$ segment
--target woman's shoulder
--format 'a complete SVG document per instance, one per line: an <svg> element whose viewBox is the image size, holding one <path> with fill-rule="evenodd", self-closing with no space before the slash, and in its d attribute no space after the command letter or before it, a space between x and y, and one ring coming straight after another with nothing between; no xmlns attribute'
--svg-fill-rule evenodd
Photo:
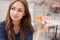
<svg viewBox="0 0 60 40"><path fill-rule="evenodd" d="M29 28L27 31L27 35L32 35L33 33Z"/></svg>
<svg viewBox="0 0 60 40"><path fill-rule="evenodd" d="M1 21L0 24L0 30L5 30L5 21Z"/></svg>
<svg viewBox="0 0 60 40"><path fill-rule="evenodd" d="M5 27L5 21L1 21L0 23L0 27Z"/></svg>
<svg viewBox="0 0 60 40"><path fill-rule="evenodd" d="M33 40L33 33L29 28L26 35L26 40Z"/></svg>
<svg viewBox="0 0 60 40"><path fill-rule="evenodd" d="M3 22L0 22L0 40L6 40L7 39L7 35L5 29L5 21L1 21Z"/></svg>

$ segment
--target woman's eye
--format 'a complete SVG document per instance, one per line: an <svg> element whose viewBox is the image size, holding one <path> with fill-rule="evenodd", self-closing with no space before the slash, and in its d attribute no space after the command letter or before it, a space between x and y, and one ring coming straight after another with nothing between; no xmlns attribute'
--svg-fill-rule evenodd
<svg viewBox="0 0 60 40"><path fill-rule="evenodd" d="M20 12L22 12L22 10L17 10Z"/></svg>
<svg viewBox="0 0 60 40"><path fill-rule="evenodd" d="M15 8L10 8L13 10L15 10Z"/></svg>

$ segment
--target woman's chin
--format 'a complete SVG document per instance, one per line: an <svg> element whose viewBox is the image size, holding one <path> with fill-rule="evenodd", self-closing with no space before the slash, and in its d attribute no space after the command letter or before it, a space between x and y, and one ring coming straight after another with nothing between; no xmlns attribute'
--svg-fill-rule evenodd
<svg viewBox="0 0 60 40"><path fill-rule="evenodd" d="M18 21L20 19L11 19L14 21Z"/></svg>

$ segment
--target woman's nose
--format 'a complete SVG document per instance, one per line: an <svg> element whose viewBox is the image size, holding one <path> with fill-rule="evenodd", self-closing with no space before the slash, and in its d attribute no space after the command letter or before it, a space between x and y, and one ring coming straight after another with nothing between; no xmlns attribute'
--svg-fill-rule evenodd
<svg viewBox="0 0 60 40"><path fill-rule="evenodd" d="M14 14L17 14L18 13L17 9L15 12L14 10Z"/></svg>

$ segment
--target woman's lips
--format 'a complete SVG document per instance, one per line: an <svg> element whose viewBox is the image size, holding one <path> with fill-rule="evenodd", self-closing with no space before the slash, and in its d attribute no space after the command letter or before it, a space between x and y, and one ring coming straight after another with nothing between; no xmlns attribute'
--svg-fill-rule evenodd
<svg viewBox="0 0 60 40"><path fill-rule="evenodd" d="M18 18L18 16L13 16L13 18Z"/></svg>

